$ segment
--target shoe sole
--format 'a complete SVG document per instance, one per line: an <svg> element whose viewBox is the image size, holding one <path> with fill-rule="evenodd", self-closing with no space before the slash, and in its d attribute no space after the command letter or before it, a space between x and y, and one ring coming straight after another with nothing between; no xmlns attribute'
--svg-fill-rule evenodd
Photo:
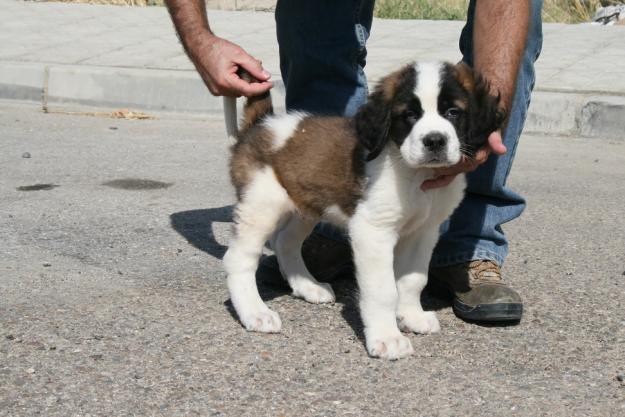
<svg viewBox="0 0 625 417"><path fill-rule="evenodd" d="M456 299L453 300L453 312L460 318L467 320L479 322L505 322L520 321L523 313L523 305L520 303L508 303L480 304L473 306L467 305Z"/></svg>

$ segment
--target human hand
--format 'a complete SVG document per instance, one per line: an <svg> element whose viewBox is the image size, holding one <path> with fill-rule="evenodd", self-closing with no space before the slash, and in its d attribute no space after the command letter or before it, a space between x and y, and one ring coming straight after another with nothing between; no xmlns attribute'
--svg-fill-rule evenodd
<svg viewBox="0 0 625 417"><path fill-rule="evenodd" d="M447 186L459 174L474 171L480 165L486 162L491 153L498 155L502 155L506 153L507 149L503 143L502 138L501 131L497 130L489 135L487 143L478 150L473 158L469 158L463 155L460 162L450 167L438 168L434 169L435 177L432 179L424 181L421 185L421 189L424 191L431 189Z"/></svg>
<svg viewBox="0 0 625 417"><path fill-rule="evenodd" d="M203 80L211 93L216 96L251 96L258 95L272 88L273 84L270 80L270 75L262 66L262 62L254 58L239 46L208 32L198 37L189 48L189 54ZM248 71L258 82L249 83L238 76L237 72L240 67Z"/></svg>

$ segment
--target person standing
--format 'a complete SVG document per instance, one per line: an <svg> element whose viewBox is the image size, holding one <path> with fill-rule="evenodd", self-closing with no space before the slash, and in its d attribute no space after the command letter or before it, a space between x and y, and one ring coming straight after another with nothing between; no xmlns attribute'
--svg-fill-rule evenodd
<svg viewBox="0 0 625 417"><path fill-rule="evenodd" d="M467 173L468 184L466 197L450 219L442 225L440 239L434 251L429 271L430 285L452 295L455 314L464 319L485 322L518 321L522 316L523 306L521 296L502 280L501 267L508 253L508 242L501 225L520 216L525 206L524 199L505 186L525 120L535 79L534 65L542 46L542 0L471 0L468 7L467 20L460 37L460 48L464 61L488 79L494 92L500 92L502 105L509 116L502 132L493 132L473 161L466 160L453 167L437 170L435 178L421 184L424 190L448 185L459 173ZM317 114L352 116L366 100L368 91L364 70L367 56L366 43L372 28L374 0L278 0L275 14L281 73L286 89L286 106L288 110L302 110ZM261 62L237 45L212 33L207 17L204 0L165 0L184 48L211 93L218 96L254 96L269 90L273 85ZM329 275L350 262L350 248L335 230L321 225L304 244L303 256L313 275ZM236 73L242 67L260 82L253 83L244 82Z"/></svg>

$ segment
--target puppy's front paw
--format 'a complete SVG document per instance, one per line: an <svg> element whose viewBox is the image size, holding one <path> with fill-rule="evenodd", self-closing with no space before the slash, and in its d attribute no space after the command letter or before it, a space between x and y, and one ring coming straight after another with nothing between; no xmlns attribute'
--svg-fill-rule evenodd
<svg viewBox="0 0 625 417"><path fill-rule="evenodd" d="M399 328L403 331L424 334L440 333L440 325L435 313L431 311L425 312L414 309L406 310L398 312Z"/></svg>
<svg viewBox="0 0 625 417"><path fill-rule="evenodd" d="M370 356L390 360L395 360L412 355L414 352L413 348L409 339L401 334L396 334L396 335L381 337L367 337L367 349Z"/></svg>
<svg viewBox="0 0 625 417"><path fill-rule="evenodd" d="M252 313L241 316L240 319L246 330L251 331L267 333L277 333L281 331L281 321L279 315L271 310L268 309Z"/></svg>
<svg viewBox="0 0 625 417"><path fill-rule="evenodd" d="M316 304L323 303L331 303L335 301L335 295L333 289L329 284L325 283L306 281L301 281L298 285L294 285L293 294L296 297L302 298L308 302Z"/></svg>

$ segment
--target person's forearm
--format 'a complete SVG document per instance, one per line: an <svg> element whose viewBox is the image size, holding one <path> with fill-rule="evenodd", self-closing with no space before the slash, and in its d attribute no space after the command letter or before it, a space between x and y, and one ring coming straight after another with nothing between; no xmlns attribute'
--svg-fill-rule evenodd
<svg viewBox="0 0 625 417"><path fill-rule="evenodd" d="M509 114L515 90L518 71L525 48L530 16L530 0L477 0L476 5L473 38L474 67L491 83L492 91L501 93L501 103Z"/></svg>
<svg viewBox="0 0 625 417"><path fill-rule="evenodd" d="M249 54L239 46L213 34L209 25L204 0L165 0L172 19L184 48L210 92L214 95L236 97L241 95L250 96L261 94L270 89L273 85L270 80L270 74L262 68L262 63ZM249 72L258 82L251 83L240 78L236 71L242 68Z"/></svg>
<svg viewBox="0 0 625 417"><path fill-rule="evenodd" d="M188 54L192 55L196 44L203 36L211 32L208 22L204 0L166 0L166 4L181 41L185 50Z"/></svg>

